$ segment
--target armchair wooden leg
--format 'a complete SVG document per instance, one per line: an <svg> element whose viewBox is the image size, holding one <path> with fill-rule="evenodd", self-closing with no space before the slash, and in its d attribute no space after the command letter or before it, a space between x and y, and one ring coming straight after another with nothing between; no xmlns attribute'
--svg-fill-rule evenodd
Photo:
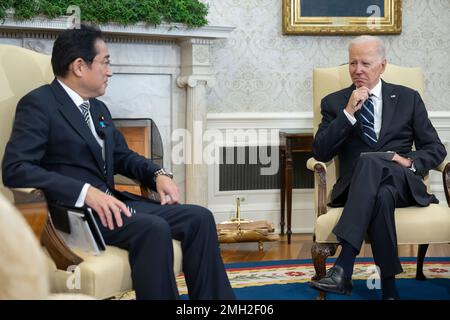
<svg viewBox="0 0 450 320"><path fill-rule="evenodd" d="M311 251L312 258L314 266L316 273L312 280L318 280L325 276L326 272L326 261L327 257L332 256L336 253L337 248L338 244L318 243L314 242Z"/></svg>
<svg viewBox="0 0 450 320"><path fill-rule="evenodd" d="M332 256L336 253L337 248L338 244L330 244L318 243L314 242L311 251L312 258L314 266L316 273L312 280L318 280L325 276L326 272L326 261L327 257ZM316 300L325 300L326 296L326 292L320 292Z"/></svg>
<svg viewBox="0 0 450 320"><path fill-rule="evenodd" d="M423 281L427 279L423 272L423 265L425 256L429 245L427 244L420 244L418 248L417 262L416 271L416 280L421 281Z"/></svg>

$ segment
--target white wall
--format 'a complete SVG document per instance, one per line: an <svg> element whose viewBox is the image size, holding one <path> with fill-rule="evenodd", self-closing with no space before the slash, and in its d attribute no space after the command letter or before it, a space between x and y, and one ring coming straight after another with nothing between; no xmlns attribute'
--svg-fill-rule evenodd
<svg viewBox="0 0 450 320"><path fill-rule="evenodd" d="M347 59L347 43L352 37L338 36L283 36L281 18L282 0L204 0L210 5L209 22L214 25L229 25L237 27L229 39L220 41L213 46L212 55L213 71L217 78L217 85L208 93L209 103L209 112L289 112L310 111L312 103L312 68L333 66L345 63ZM386 41L389 62L406 66L421 66L424 72L426 83L425 101L429 110L447 110L450 97L450 0L403 0L403 32L399 35L381 37Z"/></svg>

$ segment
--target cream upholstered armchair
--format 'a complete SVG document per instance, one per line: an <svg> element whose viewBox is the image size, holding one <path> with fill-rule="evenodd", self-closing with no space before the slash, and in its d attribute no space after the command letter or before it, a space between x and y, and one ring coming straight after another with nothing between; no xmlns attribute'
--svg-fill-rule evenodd
<svg viewBox="0 0 450 320"><path fill-rule="evenodd" d="M50 281L50 291L56 293L80 293L102 299L112 297L132 289L131 274L128 259L128 252L120 248L109 246L100 256L94 256L79 250L73 250L66 246L54 229L50 217L42 221L33 217L33 212L48 210L43 193L39 190L33 189L21 189L9 190L0 183L0 191L5 197L14 202L19 210L28 214L29 220L33 222L35 228L43 227L41 242L48 254L48 261ZM5 146L9 138L12 128L16 105L20 98L33 89L41 85L52 82L53 76L49 56L15 46L5 45L0 45L0 159L3 159ZM174 270L175 274L181 273L181 247L179 242L174 240Z"/></svg>
<svg viewBox="0 0 450 320"><path fill-rule="evenodd" d="M31 299L35 300L48 299L80 300L93 299L93 297L80 294L51 294L50 290L49 271L47 265L47 257L35 235L40 233L43 229L33 230L18 210L0 193L0 262L0 300L22 300Z"/></svg>
<svg viewBox="0 0 450 320"><path fill-rule="evenodd" d="M450 243L450 193L450 164L447 160L434 170L442 171L443 177L443 183L448 206L432 204L428 207L415 207L399 208L395 210L395 214L398 244L419 244L416 279L425 280L422 269L425 255L429 244L436 243ZM331 162L323 163L311 158L307 162L307 167L315 173L314 197L316 218L313 238L312 257L316 273L314 279L319 279L324 276L326 272L325 265L327 257L335 254L338 242L332 231L339 219L343 208L331 208L327 206L332 188L339 176L337 161L339 160L336 156ZM329 68L318 68L313 70L313 117L315 134L321 121L321 114L320 105L322 98L331 93L349 86L351 81L348 71L348 64L337 67ZM388 64L382 77L385 81L410 87L416 90L423 96L424 86L422 73L419 68L409 68ZM428 186L428 176L424 181Z"/></svg>

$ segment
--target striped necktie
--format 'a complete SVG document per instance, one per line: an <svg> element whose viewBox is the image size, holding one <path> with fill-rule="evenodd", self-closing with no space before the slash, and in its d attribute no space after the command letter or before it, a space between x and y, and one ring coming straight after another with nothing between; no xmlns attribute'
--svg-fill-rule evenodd
<svg viewBox="0 0 450 320"><path fill-rule="evenodd" d="M79 107L79 108L81 111L84 119L89 128L91 129L90 118L90 106L88 101L84 101ZM131 207L127 205L128 210L133 214L136 213L136 210ZM106 162L104 162L103 168L105 176L107 175ZM114 196L108 187L105 192L107 194L114 197Z"/></svg>
<svg viewBox="0 0 450 320"><path fill-rule="evenodd" d="M91 128L90 119L90 106L88 101L84 101L79 107L79 108L81 111L84 119L89 128Z"/></svg>
<svg viewBox="0 0 450 320"><path fill-rule="evenodd" d="M81 111L84 119L89 128L91 129L90 116L90 106L88 101L84 101L79 107L79 108ZM135 212L137 211L133 208L127 205L128 210L133 214L137 213ZM108 187L105 192L107 194L114 197L114 196ZM105 176L107 175L106 162L104 162L104 164L103 168Z"/></svg>
<svg viewBox="0 0 450 320"><path fill-rule="evenodd" d="M372 94L363 104L361 111L362 127L364 136L365 136L371 145L372 145L376 144L378 140L374 127L374 106L372 98Z"/></svg>
<svg viewBox="0 0 450 320"><path fill-rule="evenodd" d="M89 128L92 130L91 126L90 117L90 106L89 101L84 101L79 107L79 108L81 111L84 119ZM107 174L106 162L105 161L103 167L104 173L105 177Z"/></svg>
<svg viewBox="0 0 450 320"><path fill-rule="evenodd" d="M135 214L136 212L137 211L133 208L127 205L126 206L128 210L129 210L131 214ZM112 193L109 189L108 187L105 192L108 195L114 197L114 195Z"/></svg>

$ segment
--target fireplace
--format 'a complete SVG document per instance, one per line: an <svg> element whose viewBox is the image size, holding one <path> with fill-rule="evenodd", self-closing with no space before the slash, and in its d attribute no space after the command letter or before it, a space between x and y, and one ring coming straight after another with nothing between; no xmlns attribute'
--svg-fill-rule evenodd
<svg viewBox="0 0 450 320"><path fill-rule="evenodd" d="M195 120L206 122L206 98L205 88L214 84L214 77L211 73L209 51L211 44L219 39L227 38L234 27L208 26L196 29L189 29L182 25L161 25L157 27L148 27L144 23L131 26L107 25L100 26L106 37L111 57L113 76L109 84L106 95L100 98L107 104L114 118L151 118L159 128L164 146L164 166L170 168L174 173L174 179L180 187L182 201L207 206L207 167L190 164L182 164L172 165L171 156L171 133L177 129L193 130ZM67 17L50 20L40 18L24 21L17 21L7 18L0 24L0 43L20 46L50 55L53 42L59 32L66 28Z"/></svg>

